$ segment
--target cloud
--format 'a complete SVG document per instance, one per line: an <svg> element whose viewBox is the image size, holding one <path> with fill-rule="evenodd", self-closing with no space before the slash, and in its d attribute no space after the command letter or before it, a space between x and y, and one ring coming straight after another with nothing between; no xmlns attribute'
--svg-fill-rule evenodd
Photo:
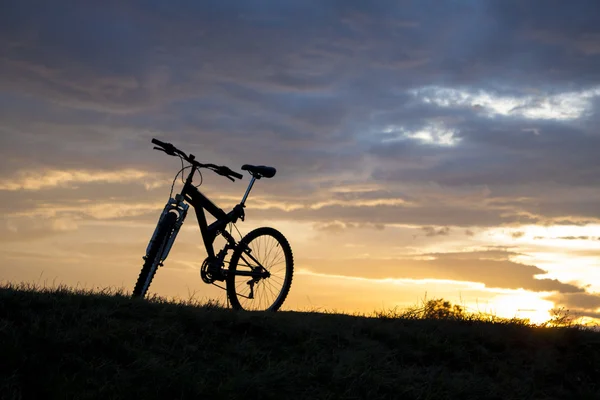
<svg viewBox="0 0 600 400"><path fill-rule="evenodd" d="M513 97L497 95L492 92L488 93L482 90L475 92L460 88L430 87L424 87L410 91L413 95L426 104L434 104L440 107L465 108L477 111L477 114L483 113L486 117L493 118L497 116L513 116L535 120L570 120L577 119L592 111L592 100L600 95L600 86L576 92L568 92L555 94L519 95ZM533 128L534 133L539 134L539 130ZM532 129L523 128L527 131Z"/></svg>
<svg viewBox="0 0 600 400"><path fill-rule="evenodd" d="M367 75L378 91L392 78L402 87L436 81L463 83L470 75L472 82L479 84L488 74L504 81L534 79L530 85L551 74L540 67L553 60L563 74L553 77L566 83L585 65L563 46L558 53L549 53L539 46L540 39L531 33L556 26L539 22L553 19L548 15L540 16L536 7L514 7L521 11L516 15L494 0L483 5L469 4L454 6L437 4L434 13L424 3L398 2L393 4L365 6L356 2L310 3L304 6L285 1L270 7L234 2L226 5L218 2L186 3L168 7L134 3L126 5L110 2L92 12L81 4L63 1L50 8L44 2L34 2L37 13L29 13L27 6L15 2L3 12L4 69L22 79L4 82L5 87L42 92L56 100L117 112L139 110L166 102L193 97L200 91L220 92L218 82L241 82L290 91L346 86L343 81L361 84L365 71L378 72L383 79ZM523 50L530 51L529 61L520 60L513 54ZM581 29L573 24L562 22L562 31ZM586 32L581 39L587 43L594 40L594 32ZM573 7L583 12L591 6L579 4ZM521 69L508 68L520 62ZM569 70L563 67L570 61Z"/></svg>
<svg viewBox="0 0 600 400"><path fill-rule="evenodd" d="M570 314L577 317L582 316L594 318L600 318L600 293L595 293L585 292L583 293L559 293L548 296L547 299L553 301L558 309L559 308L563 307L568 310Z"/></svg>
<svg viewBox="0 0 600 400"><path fill-rule="evenodd" d="M536 236L533 238L537 240L542 239L551 239L556 240L554 239L563 240L592 240L596 239L594 237L586 236L570 236L552 237Z"/></svg>
<svg viewBox="0 0 600 400"><path fill-rule="evenodd" d="M45 218L72 217L76 219L89 219L93 220L116 219L120 220L134 218L151 214L156 215L164 207L164 203L154 202L129 203L125 204L121 202L96 202L88 201L71 204L58 205L50 204L46 204L32 210L14 214L16 217L32 217Z"/></svg>
<svg viewBox="0 0 600 400"><path fill-rule="evenodd" d="M56 216L51 218L25 217L18 218L6 216L2 218L0 226L0 237L3 242L11 243L12 242L32 242L36 240L58 235L77 230L78 226L77 220L72 219L67 216Z"/></svg>
<svg viewBox="0 0 600 400"><path fill-rule="evenodd" d="M351 223L346 223L339 221L334 221L329 223L318 223L314 225L314 229L321 232L330 233L340 232L347 229L376 229L380 230L384 229L384 224L371 224L367 223L363 224Z"/></svg>
<svg viewBox="0 0 600 400"><path fill-rule="evenodd" d="M559 306L564 306L568 308L572 308L583 309L594 311L600 309L600 294L596 293L586 293L562 293L549 296L548 298L554 302Z"/></svg>
<svg viewBox="0 0 600 400"><path fill-rule="evenodd" d="M450 229L449 227L445 227L439 228L437 231L434 227L430 226L426 226L421 228L425 231L425 236L429 237L440 236L446 236L450 233Z"/></svg>
<svg viewBox="0 0 600 400"><path fill-rule="evenodd" d="M80 184L103 182L108 183L117 183L146 181L146 187L151 188L165 182L152 182L148 179L152 178L149 173L142 171L129 169L118 171L96 171L74 170L25 171L20 171L16 178L0 181L0 191L39 190L56 187L73 187Z"/></svg>
<svg viewBox="0 0 600 400"><path fill-rule="evenodd" d="M509 261L510 252L496 251L421 254L418 258L386 259L369 258L368 260L360 259L319 260L306 261L307 267L312 271L329 274L339 274L376 279L381 279L385 278L398 279L410 278L415 279L444 279L457 281L476 282L483 283L488 288L523 289L538 292L556 291L562 293L582 293L584 289L571 284L564 283L554 279L536 277L547 272L535 266ZM364 267L368 265L373 267Z"/></svg>

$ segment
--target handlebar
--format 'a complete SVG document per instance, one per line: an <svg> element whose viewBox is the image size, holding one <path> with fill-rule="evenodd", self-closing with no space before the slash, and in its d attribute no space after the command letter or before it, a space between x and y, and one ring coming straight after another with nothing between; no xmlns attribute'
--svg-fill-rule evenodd
<svg viewBox="0 0 600 400"><path fill-rule="evenodd" d="M167 154L173 156L181 156L185 160L190 163L197 168L206 168L212 170L218 174L226 177L232 181L235 180L232 178L242 179L244 176L236 172L225 166L219 166L212 164L203 164L198 162L192 154L187 155L186 153L178 149L170 143L163 142L157 139L153 138L152 143L158 146L153 148L157 150L163 151Z"/></svg>

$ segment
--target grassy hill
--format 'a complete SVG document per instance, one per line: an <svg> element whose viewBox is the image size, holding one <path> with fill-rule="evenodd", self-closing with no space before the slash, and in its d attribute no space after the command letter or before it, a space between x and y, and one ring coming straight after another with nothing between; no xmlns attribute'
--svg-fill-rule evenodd
<svg viewBox="0 0 600 400"><path fill-rule="evenodd" d="M76 293L65 289L44 290L0 288L0 398L5 399L197 399L578 399L600 399L600 333L574 328L539 328L515 322L489 323L472 320L452 320L378 317L374 318L333 314L292 312L266 313L235 312L209 304L202 306L170 303L156 299L152 301L132 300L121 294Z"/></svg>

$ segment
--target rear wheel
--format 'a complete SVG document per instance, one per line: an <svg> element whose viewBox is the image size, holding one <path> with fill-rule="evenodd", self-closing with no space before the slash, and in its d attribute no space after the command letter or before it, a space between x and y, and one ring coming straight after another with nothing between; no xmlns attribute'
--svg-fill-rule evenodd
<svg viewBox="0 0 600 400"><path fill-rule="evenodd" d="M177 220L177 215L173 213L168 213L159 223L159 227L155 238L151 245L143 266L135 286L132 296L143 298L146 294L159 265L161 255L166 244L173 231L173 229Z"/></svg>
<svg viewBox="0 0 600 400"><path fill-rule="evenodd" d="M227 275L227 294L233 308L238 310L267 311L277 311L285 301L292 283L293 269L293 255L288 240L278 231L269 227L263 227L254 230L247 234L240 242L232 254Z"/></svg>

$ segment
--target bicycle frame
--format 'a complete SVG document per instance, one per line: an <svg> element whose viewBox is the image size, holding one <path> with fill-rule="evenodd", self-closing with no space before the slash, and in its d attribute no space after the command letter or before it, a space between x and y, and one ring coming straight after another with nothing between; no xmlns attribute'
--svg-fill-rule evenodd
<svg viewBox="0 0 600 400"><path fill-rule="evenodd" d="M209 258L216 258L213 245L214 241L219 234L223 235L228 242L224 250L233 249L237 244L235 240L225 229L230 222L235 223L239 219L244 220L245 215L244 212L245 202L254 184L256 178L253 176L240 203L233 208L230 212L226 213L211 201L195 187L192 183L196 168L192 167L180 193L176 194L174 198L170 198L162 212L158 223L146 252L147 255L152 242L155 240L160 222L169 212L176 212L178 217L173 231L161 254L159 263L161 264L167 257L178 233L185 219L190 204L194 208L205 247ZM217 219L208 226L204 210L206 210ZM252 276L255 274L248 274Z"/></svg>

